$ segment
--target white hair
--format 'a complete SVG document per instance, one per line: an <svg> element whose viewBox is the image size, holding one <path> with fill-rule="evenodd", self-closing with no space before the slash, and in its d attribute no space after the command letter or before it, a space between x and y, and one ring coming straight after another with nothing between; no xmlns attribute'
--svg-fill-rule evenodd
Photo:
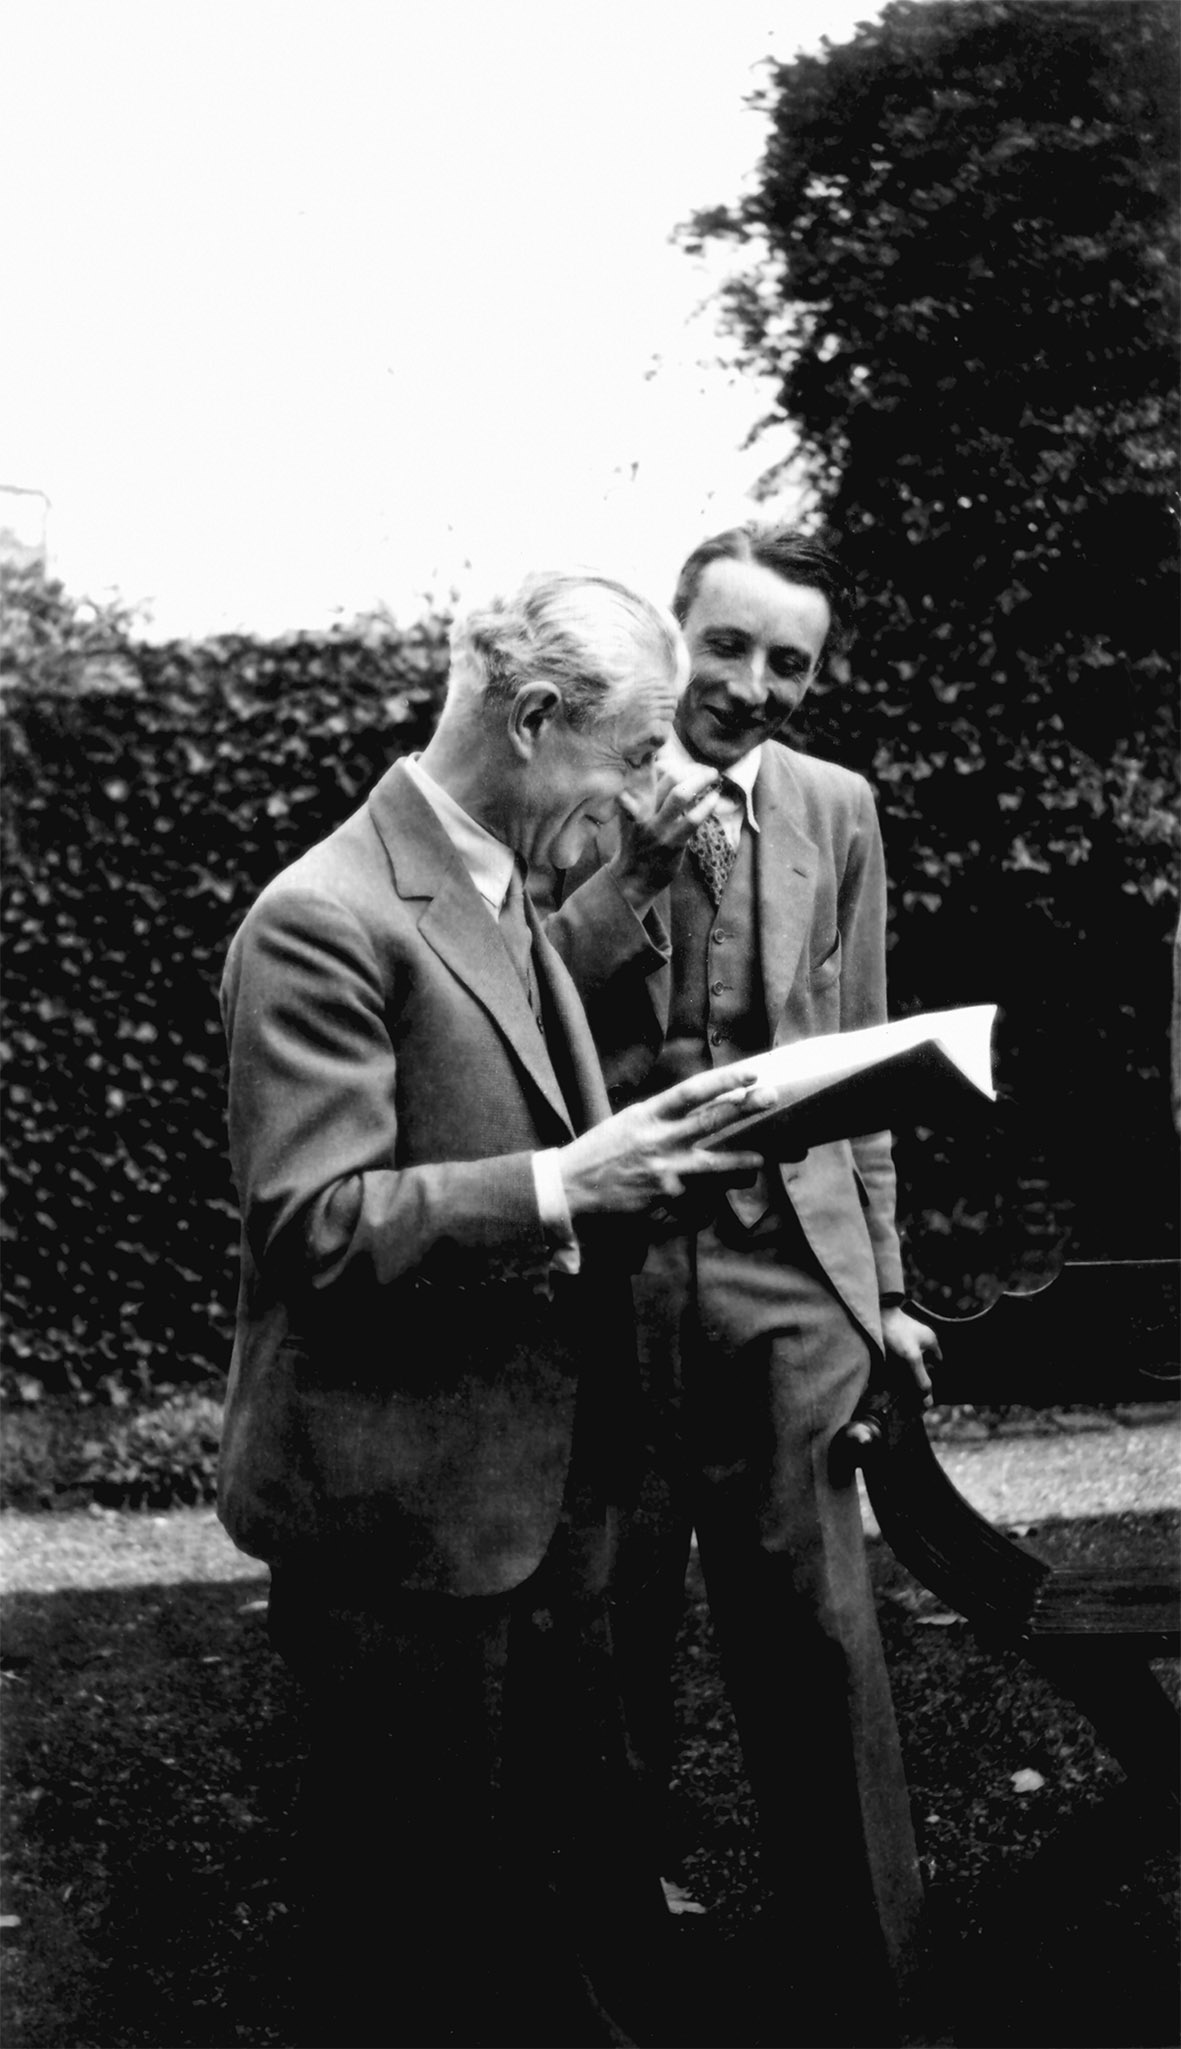
<svg viewBox="0 0 1181 2049"><path fill-rule="evenodd" d="M567 724L578 729L611 714L617 694L643 674L664 673L683 686L689 663L681 633L671 613L614 579L588 572L547 571L530 575L512 595L469 610L456 620L451 634L452 677L460 692L479 694L487 707L506 707L524 682L548 681L559 691Z"/></svg>

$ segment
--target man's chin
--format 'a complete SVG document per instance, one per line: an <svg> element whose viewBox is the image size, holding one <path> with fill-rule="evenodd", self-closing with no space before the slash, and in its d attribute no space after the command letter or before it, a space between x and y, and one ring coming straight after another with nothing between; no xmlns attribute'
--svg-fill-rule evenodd
<svg viewBox="0 0 1181 2049"><path fill-rule="evenodd" d="M680 732L679 736L687 752L704 765L723 770L729 768L759 744L764 735L760 732L742 728L727 729L711 717L695 722L690 730Z"/></svg>

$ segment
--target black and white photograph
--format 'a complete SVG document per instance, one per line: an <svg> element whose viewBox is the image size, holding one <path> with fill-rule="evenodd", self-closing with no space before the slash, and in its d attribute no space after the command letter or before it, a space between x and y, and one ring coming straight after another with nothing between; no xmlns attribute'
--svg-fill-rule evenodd
<svg viewBox="0 0 1181 2049"><path fill-rule="evenodd" d="M1171 2049L1181 2038L1181 1174L1181 549L1181 0L9 0L0 98L0 1157L0 2031L11 2049Z"/></svg>

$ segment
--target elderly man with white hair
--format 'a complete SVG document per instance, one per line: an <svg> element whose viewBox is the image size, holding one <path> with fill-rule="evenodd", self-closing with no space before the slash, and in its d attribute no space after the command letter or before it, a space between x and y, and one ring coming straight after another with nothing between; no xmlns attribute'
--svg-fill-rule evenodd
<svg viewBox="0 0 1181 2049"><path fill-rule="evenodd" d="M458 623L441 721L423 755L396 762L355 815L267 886L232 942L222 993L230 1061L230 1145L242 1214L242 1284L222 1454L221 1515L237 1545L272 1564L271 1633L308 1689L312 1721L299 1833L316 1903L303 1951L311 1970L302 2016L309 2040L325 2043L569 2043L626 2041L629 1964L664 1921L658 1881L636 1850L605 1599L617 1513L634 1475L635 1362L627 1278L639 1217L703 1174L734 1178L757 1162L700 1145L753 1101L743 1072L705 1073L612 1119L580 1002L521 888L528 866L570 867L625 793L646 791L687 671L673 619L609 578L551 573Z"/></svg>

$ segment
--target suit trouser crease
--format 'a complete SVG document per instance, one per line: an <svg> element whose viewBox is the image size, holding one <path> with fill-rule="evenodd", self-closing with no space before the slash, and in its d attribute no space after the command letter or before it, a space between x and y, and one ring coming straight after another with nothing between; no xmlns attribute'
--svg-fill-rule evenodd
<svg viewBox="0 0 1181 2049"><path fill-rule="evenodd" d="M765 1877L801 1939L869 1968L876 1954L888 1976L905 1978L917 1937L922 1895L905 1777L868 1574L856 1485L834 1486L827 1469L830 1440L854 1407L869 1371L869 1345L812 1260L800 1233L786 1225L776 1242L739 1247L710 1230L658 1247L636 1286L638 1330L647 1395L647 1470L640 1510L626 1530L617 1579L617 1639L625 1664L630 1727L647 1799L648 1826L659 1836L674 1734L668 1668L680 1612L691 1531L695 1528L728 1690L759 1811Z"/></svg>

